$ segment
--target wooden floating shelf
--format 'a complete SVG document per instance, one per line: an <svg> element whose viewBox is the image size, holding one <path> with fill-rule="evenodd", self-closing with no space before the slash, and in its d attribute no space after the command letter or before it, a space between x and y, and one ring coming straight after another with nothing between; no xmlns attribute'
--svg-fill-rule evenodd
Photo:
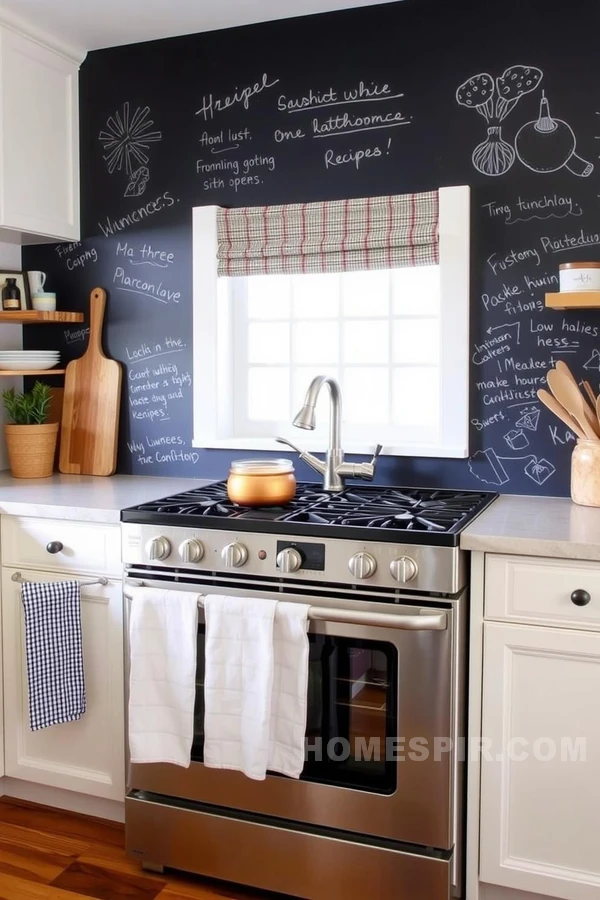
<svg viewBox="0 0 600 900"><path fill-rule="evenodd" d="M43 376L47 377L49 376L64 375L66 370L64 369L57 369L37 370L33 369L29 370L4 370L0 369L0 376L10 376L14 377L29 376Z"/></svg>
<svg viewBox="0 0 600 900"><path fill-rule="evenodd" d="M0 323L23 324L64 323L80 323L84 321L84 314L75 312L23 310L15 311L4 311L0 310Z"/></svg>
<svg viewBox="0 0 600 900"><path fill-rule="evenodd" d="M546 293L545 298L545 304L547 308L559 310L578 309L587 309L600 308L600 291L577 291L575 292L562 292Z"/></svg>

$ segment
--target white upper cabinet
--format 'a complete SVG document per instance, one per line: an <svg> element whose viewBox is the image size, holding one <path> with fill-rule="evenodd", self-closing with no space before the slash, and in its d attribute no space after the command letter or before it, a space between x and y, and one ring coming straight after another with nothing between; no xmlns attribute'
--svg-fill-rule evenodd
<svg viewBox="0 0 600 900"><path fill-rule="evenodd" d="M78 69L78 64L61 53L8 27L0 25L0 228L40 237L73 240L79 239ZM22 242L33 242L26 236Z"/></svg>

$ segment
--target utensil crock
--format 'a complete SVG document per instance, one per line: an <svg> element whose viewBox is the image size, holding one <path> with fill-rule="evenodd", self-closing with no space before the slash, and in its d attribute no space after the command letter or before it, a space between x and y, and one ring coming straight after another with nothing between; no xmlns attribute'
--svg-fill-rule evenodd
<svg viewBox="0 0 600 900"><path fill-rule="evenodd" d="M579 439L573 451L571 466L571 496L573 501L581 506L600 507L600 441Z"/></svg>

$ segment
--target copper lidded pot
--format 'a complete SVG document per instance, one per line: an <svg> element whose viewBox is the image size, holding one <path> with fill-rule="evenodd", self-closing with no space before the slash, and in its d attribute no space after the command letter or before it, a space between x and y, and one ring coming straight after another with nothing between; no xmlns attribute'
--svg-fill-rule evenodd
<svg viewBox="0 0 600 900"><path fill-rule="evenodd" d="M232 461L227 482L227 493L230 500L244 506L281 506L291 501L296 493L296 482L292 460L283 459L248 459Z"/></svg>

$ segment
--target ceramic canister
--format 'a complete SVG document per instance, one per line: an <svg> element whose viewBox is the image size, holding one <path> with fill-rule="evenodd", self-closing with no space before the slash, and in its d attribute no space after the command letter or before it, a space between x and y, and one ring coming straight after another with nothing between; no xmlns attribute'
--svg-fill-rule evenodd
<svg viewBox="0 0 600 900"><path fill-rule="evenodd" d="M594 440L583 440L579 439L573 451L571 467L571 496L573 501L580 505L587 506L600 507L600 441Z"/></svg>
<svg viewBox="0 0 600 900"><path fill-rule="evenodd" d="M40 292L32 295L32 309L39 311L56 311L56 293L52 292Z"/></svg>
<svg viewBox="0 0 600 900"><path fill-rule="evenodd" d="M600 262L570 262L559 265L559 276L560 292L593 291L600 290Z"/></svg>

